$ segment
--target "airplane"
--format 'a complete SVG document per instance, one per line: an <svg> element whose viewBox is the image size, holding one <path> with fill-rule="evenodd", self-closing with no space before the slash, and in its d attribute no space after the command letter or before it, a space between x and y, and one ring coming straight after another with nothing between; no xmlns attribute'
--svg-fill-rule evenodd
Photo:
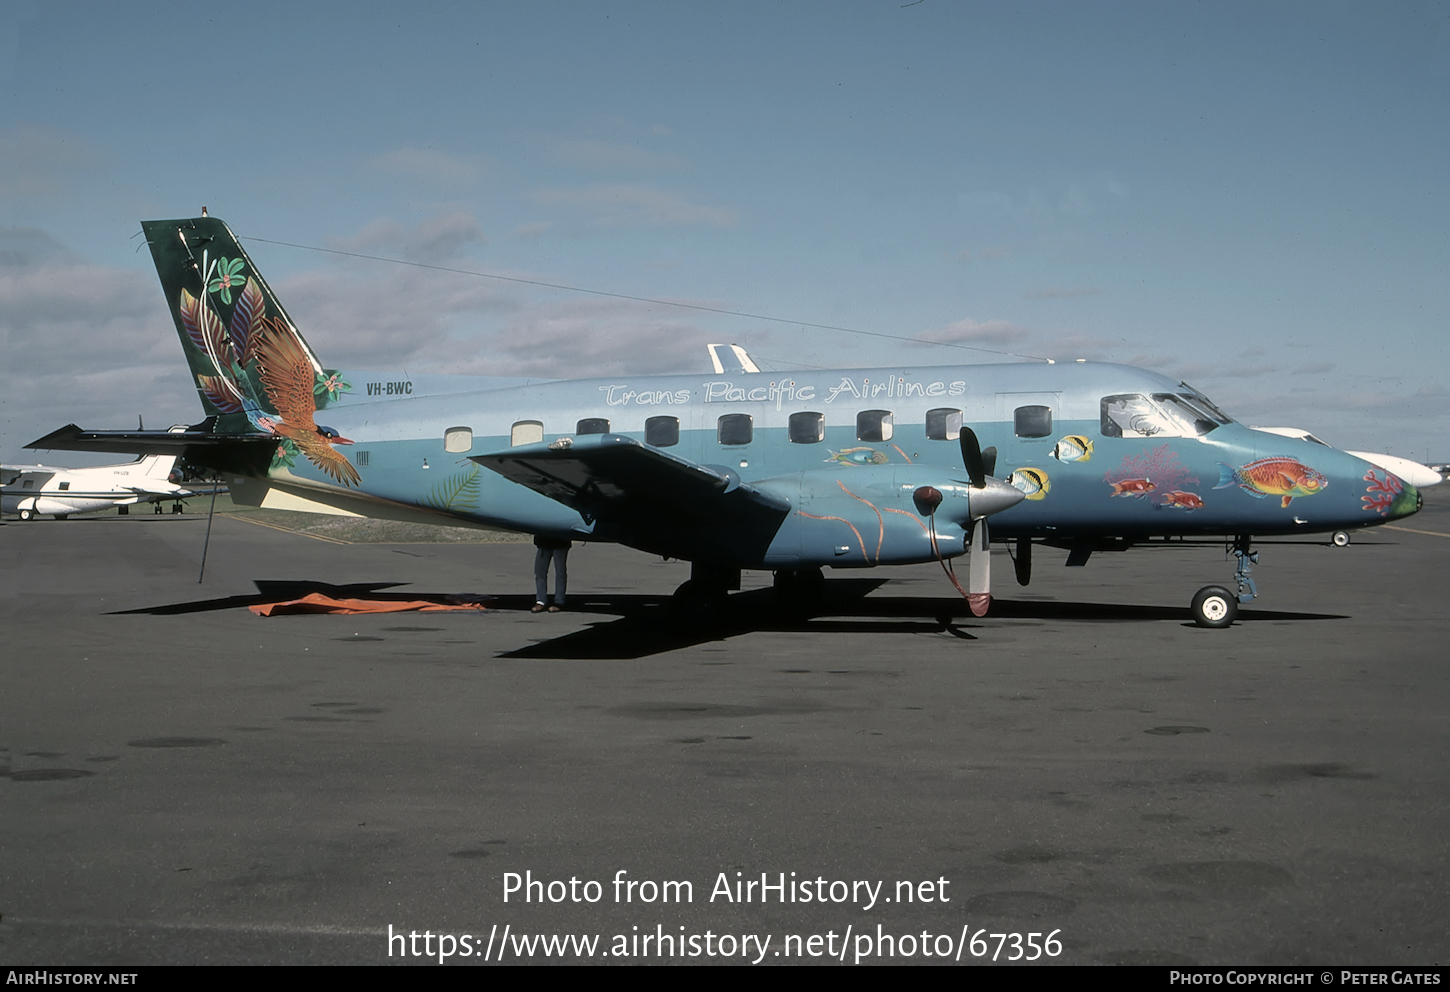
<svg viewBox="0 0 1450 992"><path fill-rule="evenodd" d="M173 502L173 512L181 512L181 500L207 493L211 490L195 490L179 485L175 454L146 454L131 462L82 468L63 468L43 465L21 466L0 466L0 509L26 522L44 514L63 521L73 514L86 513L116 507L121 514L129 513L129 506L150 502L155 504L155 513L162 513L162 502Z"/></svg>
<svg viewBox="0 0 1450 992"><path fill-rule="evenodd" d="M990 543L1007 543L1019 584L1029 583L1034 545L1067 549L1069 566L1082 566L1096 553L1173 537L1225 543L1237 560L1237 590L1210 584L1190 604L1196 623L1222 629L1255 595L1253 537L1357 530L1417 513L1420 492L1384 467L1310 440L1265 434L1239 424L1195 388L1147 370L1102 363L1033 363L758 372L740 348L741 371L707 375L624 375L572 380L343 371L323 366L226 223L204 216L142 224L206 418L181 433L57 430L28 447L174 454L225 474L235 502L253 505L509 530L572 540L612 542L691 563L691 574L671 602L679 623L709 623L720 616L744 569L770 570L781 602L806 609L823 590L823 571L939 561L978 617L991 608ZM967 556L967 588L954 577L953 558Z"/></svg>
<svg viewBox="0 0 1450 992"><path fill-rule="evenodd" d="M1364 460L1391 470L1403 481L1420 488L1436 485L1443 481L1443 474L1433 467L1404 457L1380 453L1373 453L1346 449L1348 453ZM1326 446L1330 445L1307 430L1289 427L1255 427L1253 429L1286 437L1300 438Z"/></svg>

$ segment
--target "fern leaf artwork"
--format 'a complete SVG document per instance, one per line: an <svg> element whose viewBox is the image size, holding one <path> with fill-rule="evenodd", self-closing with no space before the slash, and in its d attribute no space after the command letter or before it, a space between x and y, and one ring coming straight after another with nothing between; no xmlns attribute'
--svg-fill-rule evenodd
<svg viewBox="0 0 1450 992"><path fill-rule="evenodd" d="M434 486L423 502L427 507L445 511L460 509L477 509L480 496L480 466L475 465L469 470L457 473Z"/></svg>

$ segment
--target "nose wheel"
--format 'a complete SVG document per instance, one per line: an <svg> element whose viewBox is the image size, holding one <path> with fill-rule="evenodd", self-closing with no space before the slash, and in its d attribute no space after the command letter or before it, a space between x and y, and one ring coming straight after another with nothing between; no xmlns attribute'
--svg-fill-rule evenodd
<svg viewBox="0 0 1450 992"><path fill-rule="evenodd" d="M1235 537L1231 551L1237 563L1235 573L1237 592L1232 592L1223 586L1208 586L1198 590L1191 603L1191 611L1196 625L1211 628L1225 628L1230 626L1236 617L1239 604L1252 601L1257 595L1256 583L1251 576L1252 566L1258 563L1259 554L1251 550L1252 536L1240 535Z"/></svg>
<svg viewBox="0 0 1450 992"><path fill-rule="evenodd" d="M1236 616L1238 605L1236 597L1226 588L1219 586L1208 586L1199 590L1192 600L1191 609L1195 622L1200 626L1211 628L1225 628L1231 625Z"/></svg>

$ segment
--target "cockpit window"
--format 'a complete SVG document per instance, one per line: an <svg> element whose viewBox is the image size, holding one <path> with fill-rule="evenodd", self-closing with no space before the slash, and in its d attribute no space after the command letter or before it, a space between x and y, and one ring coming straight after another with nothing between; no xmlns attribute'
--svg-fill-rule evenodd
<svg viewBox="0 0 1450 992"><path fill-rule="evenodd" d="M1178 428L1178 436L1202 436L1217 428L1218 424L1194 404L1179 395L1166 393L1154 393L1153 398Z"/></svg>
<svg viewBox="0 0 1450 992"><path fill-rule="evenodd" d="M1120 394L1104 397L1101 406L1101 432L1104 436L1133 438L1150 437L1199 437L1216 428L1217 424L1193 404L1176 394L1158 393L1150 397L1139 394Z"/></svg>
<svg viewBox="0 0 1450 992"><path fill-rule="evenodd" d="M1101 433L1107 437L1146 437L1160 434L1164 426L1156 409L1146 397L1140 394L1120 394L1103 397L1101 404Z"/></svg>
<svg viewBox="0 0 1450 992"><path fill-rule="evenodd" d="M1182 391L1181 395L1206 412L1221 424L1227 424L1233 422L1230 418L1201 392L1184 382L1180 382L1179 387Z"/></svg>

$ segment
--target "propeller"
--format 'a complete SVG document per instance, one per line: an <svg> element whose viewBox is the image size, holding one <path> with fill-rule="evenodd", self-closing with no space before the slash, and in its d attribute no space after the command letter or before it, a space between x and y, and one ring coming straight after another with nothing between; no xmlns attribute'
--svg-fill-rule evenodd
<svg viewBox="0 0 1450 992"><path fill-rule="evenodd" d="M982 451L978 438L971 429L963 425L959 436L963 458L974 492L970 494L972 524L969 537L969 557L967 598L972 614L981 618L988 612L991 600L990 538L987 516L1010 507L1023 498L1021 492L998 479L989 478L995 469L997 454L995 446Z"/></svg>
<svg viewBox="0 0 1450 992"><path fill-rule="evenodd" d="M1023 493L1004 481L990 477L995 468L997 453L995 447L982 450L975 433L963 425L959 438L964 464L970 480L968 519L962 523L968 529L967 549L969 557L968 573L968 588L963 589L945 560L938 557L952 582L967 600L974 616L986 615L990 604L990 537L986 517L1009 508L1024 499ZM933 518L943 499L942 492L931 486L923 486L915 490L913 496L918 513ZM936 548L935 528L933 524L932 541Z"/></svg>

